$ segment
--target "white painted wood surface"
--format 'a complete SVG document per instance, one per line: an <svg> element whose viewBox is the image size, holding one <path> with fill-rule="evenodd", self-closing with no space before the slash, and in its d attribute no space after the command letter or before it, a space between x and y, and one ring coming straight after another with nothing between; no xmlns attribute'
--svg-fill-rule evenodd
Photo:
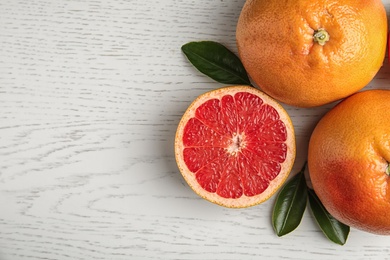
<svg viewBox="0 0 390 260"><path fill-rule="evenodd" d="M179 47L190 41L211 40L220 42L235 52L235 26L244 0L187 0L146 1L142 0L0 0L0 260L46 259L289 259L390 259L390 237L378 236L352 229L346 246L338 246L328 241L318 228L310 212L306 211L301 224L293 233L281 238L276 236L271 226L271 213L274 199L255 207L237 210L223 208L200 199L185 183L176 166L173 153L174 134L180 117L192 100L201 93L222 86L196 71L183 56ZM296 130L298 155L293 173L297 171L305 160L309 136L316 122L332 105L317 108L301 109L285 106L292 118ZM387 63L367 88L389 88L390 72ZM385 0L386 8L390 11L390 0Z"/></svg>

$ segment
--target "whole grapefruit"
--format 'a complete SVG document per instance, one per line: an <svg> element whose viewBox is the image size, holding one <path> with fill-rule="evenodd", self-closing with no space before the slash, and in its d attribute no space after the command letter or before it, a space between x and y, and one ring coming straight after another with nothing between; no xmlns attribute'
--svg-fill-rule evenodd
<svg viewBox="0 0 390 260"><path fill-rule="evenodd" d="M276 0L247 0L241 12L236 29L236 38L239 55L252 80L265 92L276 99L290 105L301 107L308 107L319 106L349 96L366 86L373 78L381 67L385 56L387 37L387 21L386 12L381 0L370 0L366 1L356 0L288 0L284 1Z"/></svg>
<svg viewBox="0 0 390 260"><path fill-rule="evenodd" d="M308 154L308 163L311 181L314 189L324 206L336 219L352 227L373 233L390 235L390 219L389 215L390 209L390 121L388 117L390 109L390 90L369 90L354 94L338 104L321 119L315 128L310 139Z"/></svg>
<svg viewBox="0 0 390 260"><path fill-rule="evenodd" d="M264 93L252 87L242 86L233 86L217 89L200 95L188 108L184 114L178 126L175 139L175 154L178 167L187 183L198 195L207 200L226 207L242 208L258 204L268 199L284 182L290 173L295 157L295 139L293 126L289 116L280 104Z"/></svg>

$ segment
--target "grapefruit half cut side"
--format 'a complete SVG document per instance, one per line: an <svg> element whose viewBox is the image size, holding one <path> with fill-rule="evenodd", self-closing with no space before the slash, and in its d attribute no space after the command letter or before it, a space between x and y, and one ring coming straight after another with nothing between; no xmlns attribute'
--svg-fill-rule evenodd
<svg viewBox="0 0 390 260"><path fill-rule="evenodd" d="M289 116L282 106L269 96L257 89L247 86L234 86L217 89L200 95L187 109L178 125L175 140L175 156L179 170L190 187L202 198L219 205L231 208L242 208L256 205L270 198L286 180L292 168L295 158L296 151L294 129Z"/></svg>

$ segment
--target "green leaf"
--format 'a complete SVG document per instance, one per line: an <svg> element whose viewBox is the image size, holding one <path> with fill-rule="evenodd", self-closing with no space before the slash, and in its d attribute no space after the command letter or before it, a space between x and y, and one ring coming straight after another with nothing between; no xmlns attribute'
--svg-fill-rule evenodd
<svg viewBox="0 0 390 260"><path fill-rule="evenodd" d="M219 43L211 41L202 41L200 42L191 42L183 45L181 49L191 63L201 72L218 82L226 84L251 85L251 84L246 71L240 59L235 54Z"/></svg>
<svg viewBox="0 0 390 260"><path fill-rule="evenodd" d="M315 218L321 229L327 238L333 242L340 245L344 245L349 235L350 227L340 222L333 217L325 208L321 202L318 197L312 189L308 189L310 207Z"/></svg>
<svg viewBox="0 0 390 260"><path fill-rule="evenodd" d="M297 228L300 223L304 213L307 203L307 189L305 177L304 173L306 166L306 162L300 172L293 177L281 190L277 198L276 203L274 207L272 218L272 222L274 229L278 236L283 236Z"/></svg>

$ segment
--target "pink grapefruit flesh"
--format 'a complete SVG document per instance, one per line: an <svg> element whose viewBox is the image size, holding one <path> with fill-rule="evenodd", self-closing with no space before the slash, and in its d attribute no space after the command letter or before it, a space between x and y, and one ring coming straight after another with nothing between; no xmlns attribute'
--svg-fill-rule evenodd
<svg viewBox="0 0 390 260"><path fill-rule="evenodd" d="M245 86L235 86L223 88L208 92L198 97L189 107L181 119L177 130L175 142L175 155L178 166L184 178L192 189L200 196L214 203L227 207L241 208L256 205L268 199L284 182L290 173L295 157L295 140L293 126L287 113L280 104L262 92L254 88Z"/></svg>

